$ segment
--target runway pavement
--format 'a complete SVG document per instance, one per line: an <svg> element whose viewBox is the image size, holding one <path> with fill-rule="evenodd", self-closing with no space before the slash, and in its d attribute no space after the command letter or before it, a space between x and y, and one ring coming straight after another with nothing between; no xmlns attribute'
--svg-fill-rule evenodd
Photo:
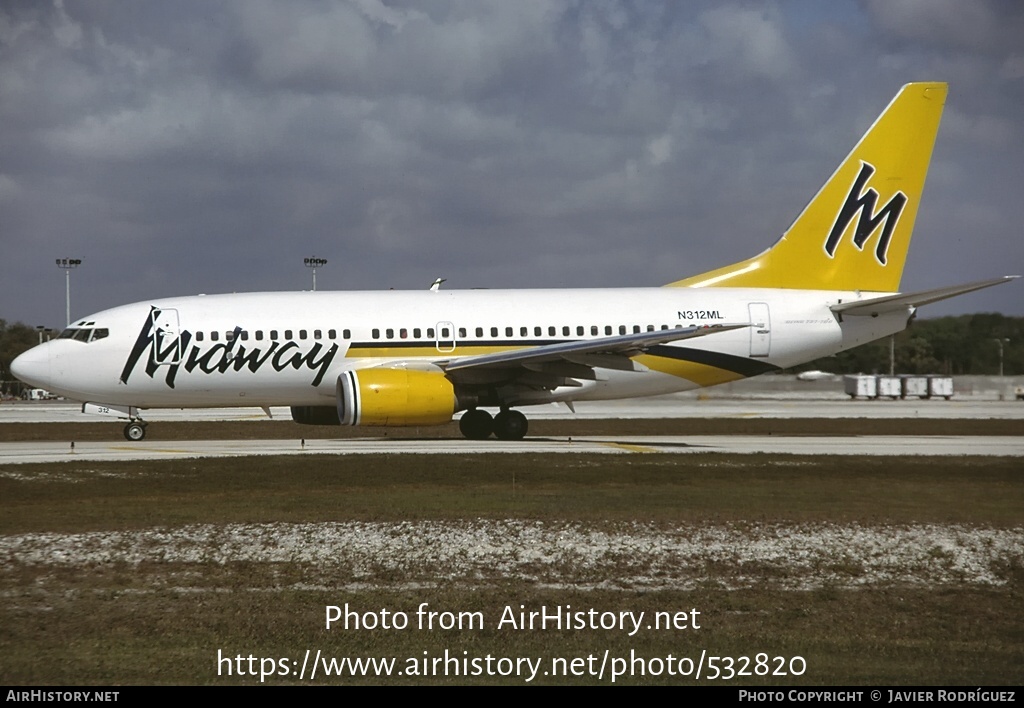
<svg viewBox="0 0 1024 708"><path fill-rule="evenodd" d="M530 437L518 442L451 439L396 440L369 429L365 438L341 440L307 440L215 441L78 442L72 451L69 442L24 442L0 443L0 464L79 460L142 460L216 456L399 453L410 454L573 453L588 452L619 454L654 452L691 453L697 452L870 455L983 455L1024 456L1024 439L1019 437L919 436L850 437L705 436L577 438L563 439ZM805 418L1024 419L1024 403L1003 395L1007 384L1001 380L994 384L987 380L958 383L959 395L952 400L851 400L835 382L797 382L792 376L755 379L703 391L641 399L578 403L574 414L564 405L535 406L523 409L531 419L745 418ZM104 421L103 417L83 414L78 403L60 402L5 402L0 405L0 422L68 423L70 440L74 438L74 424ZM145 419L155 425L167 420L265 420L266 414L259 408L231 408L145 411ZM288 408L273 408L275 419L290 419Z"/></svg>
<svg viewBox="0 0 1024 708"><path fill-rule="evenodd" d="M441 455L495 453L600 453L605 454L686 453L781 454L884 456L898 455L987 456L1024 456L1024 439L1013 436L875 436L855 437L757 436L611 436L607 437L556 438L535 437L515 442L444 439L401 440L379 437L343 440L182 441L172 442L85 442L77 443L39 442L0 443L0 464L167 459L280 455L424 454Z"/></svg>
<svg viewBox="0 0 1024 708"><path fill-rule="evenodd" d="M710 398L692 394L677 394L640 399L576 403L574 413L563 405L530 406L522 409L530 419L618 419L705 418L913 418L938 419L1024 419L1024 401L965 396L951 400L853 400L841 393L827 394L809 393L781 393ZM68 402L4 402L0 407L0 424L11 422L52 423L93 423L112 419L82 413L80 405ZM147 421L184 420L210 421L265 420L267 415L259 408L238 407L214 409L155 409L144 411L143 416ZM290 410L285 407L273 407L271 412L274 419L291 420Z"/></svg>

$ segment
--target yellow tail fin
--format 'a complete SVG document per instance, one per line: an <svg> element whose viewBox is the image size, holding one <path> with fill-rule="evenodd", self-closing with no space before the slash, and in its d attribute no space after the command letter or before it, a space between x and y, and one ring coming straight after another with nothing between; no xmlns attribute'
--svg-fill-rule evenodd
<svg viewBox="0 0 1024 708"><path fill-rule="evenodd" d="M866 134L774 247L751 259L669 284L669 287L750 287L897 292L947 91L946 83L914 83L905 85Z"/></svg>

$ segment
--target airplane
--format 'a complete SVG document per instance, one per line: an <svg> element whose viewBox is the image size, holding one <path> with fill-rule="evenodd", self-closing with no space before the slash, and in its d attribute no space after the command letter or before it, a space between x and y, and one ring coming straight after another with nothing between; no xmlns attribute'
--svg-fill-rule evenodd
<svg viewBox="0 0 1024 708"><path fill-rule="evenodd" d="M798 381L806 381L811 382L815 381L828 380L836 378L836 375L832 373L819 370L811 370L800 372L796 377Z"/></svg>
<svg viewBox="0 0 1024 708"><path fill-rule="evenodd" d="M139 441L147 434L142 411L155 408L254 407L289 406L295 422L312 425L421 426L446 424L461 411L460 430L467 439L523 439L529 424L520 407L558 402L573 408L575 402L648 396L694 389L784 369L902 331L922 305L1006 282L1013 276L906 294L898 290L947 91L946 83L910 83L902 89L779 240L758 256L660 287L642 288L502 290L440 290L364 292L276 292L187 296L146 301L106 310L76 321L56 338L25 352L10 367L19 380L83 403L83 411L127 419L124 436Z"/></svg>

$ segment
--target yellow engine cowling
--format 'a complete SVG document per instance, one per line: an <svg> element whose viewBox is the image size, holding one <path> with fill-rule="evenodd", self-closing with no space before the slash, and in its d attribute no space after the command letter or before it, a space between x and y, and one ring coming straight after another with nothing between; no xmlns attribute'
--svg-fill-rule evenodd
<svg viewBox="0 0 1024 708"><path fill-rule="evenodd" d="M383 368L344 372L337 379L337 400L338 416L342 425L379 426L401 426L440 425L450 421L456 409L456 398L453 385L441 372Z"/></svg>

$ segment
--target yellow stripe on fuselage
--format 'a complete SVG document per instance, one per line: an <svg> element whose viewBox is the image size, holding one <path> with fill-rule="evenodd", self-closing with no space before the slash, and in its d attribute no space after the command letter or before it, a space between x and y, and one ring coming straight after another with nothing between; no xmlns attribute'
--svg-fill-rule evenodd
<svg viewBox="0 0 1024 708"><path fill-rule="evenodd" d="M729 382L744 378L743 374L704 364L671 358L648 355L641 355L634 358L635 361L655 371L691 381L703 387Z"/></svg>

